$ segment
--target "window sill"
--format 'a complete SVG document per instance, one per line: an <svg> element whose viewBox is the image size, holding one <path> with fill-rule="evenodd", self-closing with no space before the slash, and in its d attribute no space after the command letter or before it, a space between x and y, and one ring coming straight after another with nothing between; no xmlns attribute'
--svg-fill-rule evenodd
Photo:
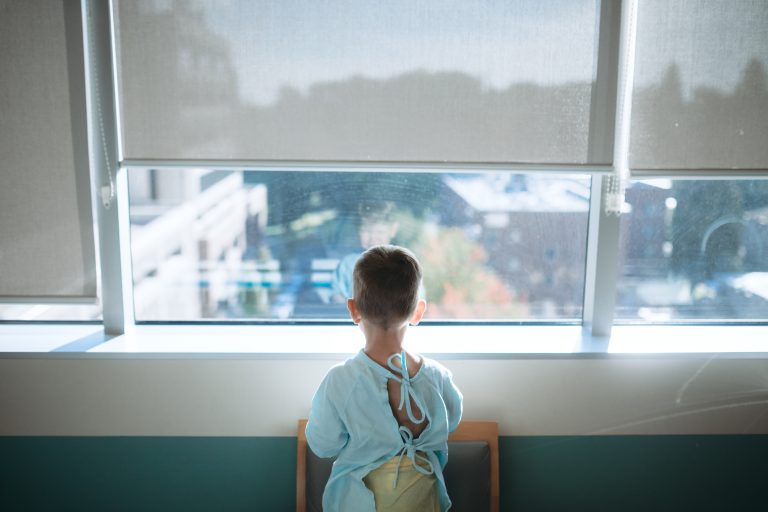
<svg viewBox="0 0 768 512"><path fill-rule="evenodd" d="M183 358L286 358L309 359L318 358L339 359L357 351L363 346L362 335L355 326L338 325L332 326L256 326L196 325L138 326L130 333L119 336L106 336L99 325L21 324L0 324L0 357ZM431 357L444 359L563 358L592 358L622 356L716 355L724 357L747 357L768 358L768 326L615 326L611 338L594 338L582 332L581 326L433 326L423 325L410 329L408 336L409 347Z"/></svg>

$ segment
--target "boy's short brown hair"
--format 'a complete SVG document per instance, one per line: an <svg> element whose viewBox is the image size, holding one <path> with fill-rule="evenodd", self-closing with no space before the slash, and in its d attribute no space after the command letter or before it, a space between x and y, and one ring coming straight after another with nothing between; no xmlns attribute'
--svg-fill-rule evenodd
<svg viewBox="0 0 768 512"><path fill-rule="evenodd" d="M415 256L407 249L392 245L379 245L366 250L356 262L353 273L353 299L361 317L387 330L392 323L402 321L408 318L414 313L419 299L418 295L422 276L421 266Z"/></svg>

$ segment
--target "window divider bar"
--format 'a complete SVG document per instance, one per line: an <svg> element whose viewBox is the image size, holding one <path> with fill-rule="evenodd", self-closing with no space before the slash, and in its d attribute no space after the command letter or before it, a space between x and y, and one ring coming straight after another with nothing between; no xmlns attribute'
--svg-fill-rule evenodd
<svg viewBox="0 0 768 512"><path fill-rule="evenodd" d="M599 176L592 179L587 248L583 319L584 330L592 337L610 337L613 322L616 292L619 251L619 216L606 213L605 204L610 176Z"/></svg>
<svg viewBox="0 0 768 512"><path fill-rule="evenodd" d="M587 248L583 310L583 326L588 336L599 338L610 336L614 317L619 251L619 216L606 214L606 199L609 181L616 178L616 163L621 159L617 152L627 148L618 141L624 135L618 122L617 109L621 108L622 93L619 89L626 67L622 53L627 43L624 39L633 35L624 30L627 16L633 0L601 0L597 50L597 68L592 97L588 157L590 161L613 161L611 175L593 176L592 180Z"/></svg>
<svg viewBox="0 0 768 512"><path fill-rule="evenodd" d="M86 89L88 101L88 130L91 166L97 217L98 243L104 330L108 335L119 335L131 330L135 323L134 319L130 265L127 171L119 168L118 157L117 131L111 44L110 2L106 0L83 0L82 7L86 61Z"/></svg>

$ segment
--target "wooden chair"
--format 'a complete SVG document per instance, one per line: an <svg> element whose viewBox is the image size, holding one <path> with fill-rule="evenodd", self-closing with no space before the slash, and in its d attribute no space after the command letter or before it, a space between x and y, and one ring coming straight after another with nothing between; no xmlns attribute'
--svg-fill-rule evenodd
<svg viewBox="0 0 768 512"><path fill-rule="evenodd" d="M498 426L496 422L484 421L462 421L456 431L449 435L449 459L444 472L448 493L454 504L451 510L458 512L465 510L479 510L476 505L485 501L485 494L481 488L487 488L488 511L499 512L499 469L498 446ZM305 430L307 419L298 420L296 508L298 512L321 510L322 491L329 476L333 459L320 459L307 449ZM473 483L466 483L471 479L475 479Z"/></svg>

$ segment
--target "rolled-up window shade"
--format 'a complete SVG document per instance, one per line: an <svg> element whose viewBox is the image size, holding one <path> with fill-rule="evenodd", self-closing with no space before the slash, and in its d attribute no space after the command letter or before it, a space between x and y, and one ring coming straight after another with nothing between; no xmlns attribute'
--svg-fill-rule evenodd
<svg viewBox="0 0 768 512"><path fill-rule="evenodd" d="M761 0L675 0L643 0L638 6L636 56L630 150L630 167L637 169L749 169L768 170L768 2Z"/></svg>
<svg viewBox="0 0 768 512"><path fill-rule="evenodd" d="M95 248L90 196L85 120L85 102L82 37L79 1L45 0L1 0L0 5L0 110L2 117L0 130L0 301L63 299L82 300L96 298Z"/></svg>
<svg viewBox="0 0 768 512"><path fill-rule="evenodd" d="M431 0L396 0L383 2L291 0L281 1L186 1L129 0L116 2L119 86L124 159L131 160L176 159L245 160L526 163L590 163L587 156L591 100L595 69L597 0L555 1L478 2Z"/></svg>

